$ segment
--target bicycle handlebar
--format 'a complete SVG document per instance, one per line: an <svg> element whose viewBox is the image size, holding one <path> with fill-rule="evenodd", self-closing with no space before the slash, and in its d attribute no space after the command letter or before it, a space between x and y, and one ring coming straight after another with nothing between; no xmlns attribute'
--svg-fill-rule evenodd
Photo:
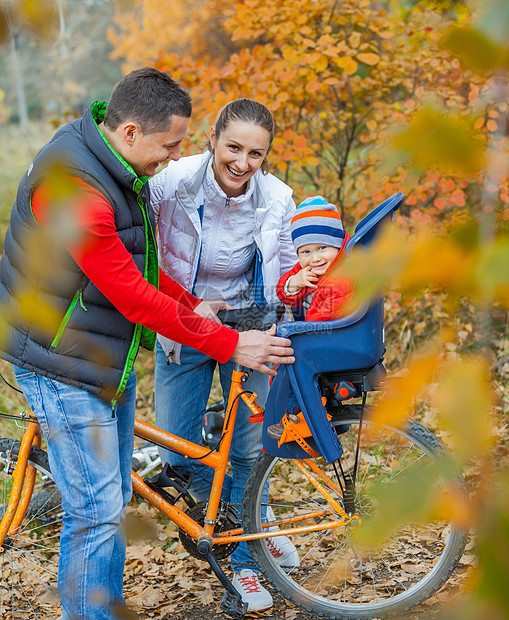
<svg viewBox="0 0 509 620"><path fill-rule="evenodd" d="M217 313L218 318L225 324L239 331L257 330L262 331L268 330L272 325L280 322L285 312L285 307L282 305L267 305L260 307L255 306L250 308L227 310L222 310Z"/></svg>

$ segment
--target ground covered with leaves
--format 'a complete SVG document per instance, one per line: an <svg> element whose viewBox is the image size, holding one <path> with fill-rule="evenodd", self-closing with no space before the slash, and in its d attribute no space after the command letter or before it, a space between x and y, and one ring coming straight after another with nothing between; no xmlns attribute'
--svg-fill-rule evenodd
<svg viewBox="0 0 509 620"><path fill-rule="evenodd" d="M141 521L147 528L137 532L144 535L145 540L132 541L127 551L125 593L127 602L134 617L144 618L186 620L225 620L228 616L221 611L219 605L224 590L210 570L208 564L189 555L178 541L178 533L173 523L163 523L145 503L130 506L131 515L135 514L138 528ZM461 593L464 588L469 571L475 562L471 543L461 561L460 566L442 590L420 607L405 616L408 620L421 620L432 617L438 617L444 606ZM274 596L274 607L264 612L251 612L248 617L271 618L278 620L310 620L317 617L307 613L286 600L265 583ZM226 572L231 575L227 567L223 564Z"/></svg>

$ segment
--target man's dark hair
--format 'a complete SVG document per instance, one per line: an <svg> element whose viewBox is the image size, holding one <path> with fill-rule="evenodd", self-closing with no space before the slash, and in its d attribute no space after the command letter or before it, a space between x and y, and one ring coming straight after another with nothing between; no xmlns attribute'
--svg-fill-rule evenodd
<svg viewBox="0 0 509 620"><path fill-rule="evenodd" d="M138 123L143 133L148 134L167 131L171 117L176 116L190 118L192 110L191 99L188 93L175 81L167 74L149 66L133 71L123 78L114 88L106 109L104 119L105 127L114 132L121 123L130 120Z"/></svg>

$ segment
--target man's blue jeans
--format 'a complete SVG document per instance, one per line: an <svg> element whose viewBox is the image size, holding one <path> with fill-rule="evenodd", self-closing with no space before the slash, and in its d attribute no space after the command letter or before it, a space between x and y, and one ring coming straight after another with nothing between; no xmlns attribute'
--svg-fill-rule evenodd
<svg viewBox="0 0 509 620"><path fill-rule="evenodd" d="M201 432L203 419L210 392L214 372L217 362L204 354L186 346L182 346L180 366L174 363L168 364L159 342L156 347L155 388L155 401L156 423L158 427L178 436L199 444L203 443ZM258 423L250 424L249 417L251 413L245 404L240 400L237 413L230 455L232 475L225 477L222 499L238 506L240 511L244 491L249 473L261 449L261 437L262 425ZM198 461L161 449L161 458L174 466L181 466L192 472L194 476L191 493L199 502L208 500L214 471ZM264 407L267 398L269 386L269 377L258 372L254 372L244 385L244 389L256 392L258 396L257 401ZM248 566L258 572L246 544L242 542L231 556L232 567L236 572ZM234 362L230 361L219 365L220 379L224 397L228 399Z"/></svg>
<svg viewBox="0 0 509 620"><path fill-rule="evenodd" d="M112 603L123 605L123 575L125 559L125 537L122 524L126 506L132 495L130 471L132 463L136 378L133 371L128 382L126 390L114 413L111 406L87 391L58 382L14 366L17 381L40 424L48 445L49 462L55 482L62 496L63 519L58 574L58 586L64 620L113 620Z"/></svg>

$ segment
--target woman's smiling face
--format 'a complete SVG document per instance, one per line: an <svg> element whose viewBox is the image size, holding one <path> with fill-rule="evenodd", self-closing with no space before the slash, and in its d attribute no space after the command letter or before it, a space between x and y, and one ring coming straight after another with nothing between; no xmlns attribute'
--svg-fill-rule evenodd
<svg viewBox="0 0 509 620"><path fill-rule="evenodd" d="M245 192L249 180L260 168L268 152L270 145L270 134L265 128L253 123L236 120L230 122L224 131L217 138L215 128L211 126L210 139L214 153L213 158L213 169L215 178L218 184L228 197L238 196Z"/></svg>

